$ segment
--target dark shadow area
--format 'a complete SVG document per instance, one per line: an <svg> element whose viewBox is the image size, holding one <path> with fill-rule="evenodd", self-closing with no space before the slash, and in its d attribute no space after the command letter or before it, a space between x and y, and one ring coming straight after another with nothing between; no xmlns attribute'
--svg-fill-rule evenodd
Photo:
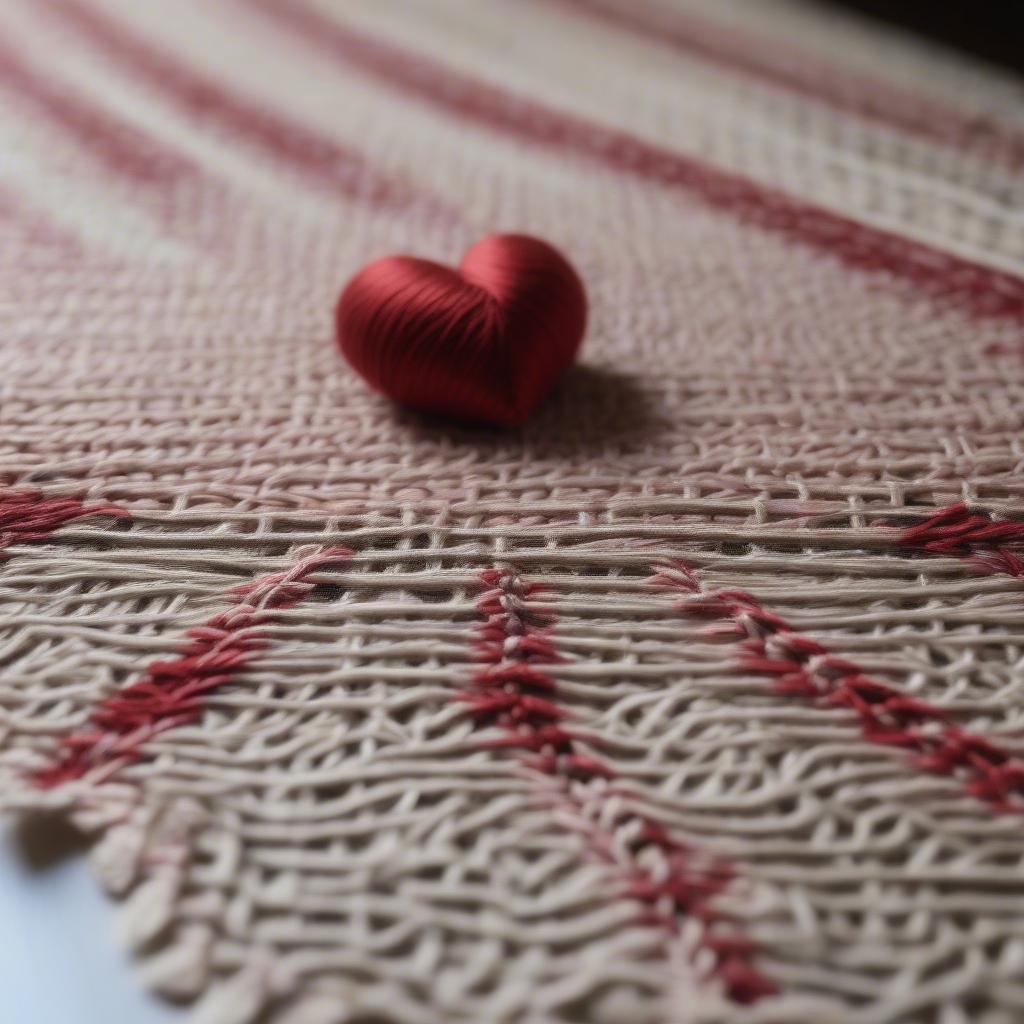
<svg viewBox="0 0 1024 1024"><path fill-rule="evenodd" d="M90 840L69 821L67 815L59 812L38 812L25 815L17 820L12 831L12 839L26 866L32 871L43 872L73 857L82 855L90 845Z"/></svg>
<svg viewBox="0 0 1024 1024"><path fill-rule="evenodd" d="M1024 4L1017 0L867 0L807 0L817 6L840 7L904 29L933 41L1020 73L1024 73Z"/></svg>
<svg viewBox="0 0 1024 1024"><path fill-rule="evenodd" d="M522 429L525 437L532 441L541 436L556 436L575 450L604 449L623 446L632 447L648 441L669 424L669 419L659 415L653 394L642 389L642 376L632 376L603 367L576 365L559 383L535 415Z"/></svg>
<svg viewBox="0 0 1024 1024"><path fill-rule="evenodd" d="M570 369L526 424L512 430L481 424L470 424L427 415L396 407L396 417L401 427L412 435L411 440L482 449L507 450L510 445L525 446L536 452L585 452L633 449L646 444L670 422L662 415L658 415L652 395L641 390L641 376L631 376L602 367L577 365Z"/></svg>

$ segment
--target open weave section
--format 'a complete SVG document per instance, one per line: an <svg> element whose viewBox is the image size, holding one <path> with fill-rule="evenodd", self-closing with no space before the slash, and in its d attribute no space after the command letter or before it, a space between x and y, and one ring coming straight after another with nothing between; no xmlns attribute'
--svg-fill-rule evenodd
<svg viewBox="0 0 1024 1024"><path fill-rule="evenodd" d="M384 515L345 517L188 510L76 522L43 546L20 547L3 569L5 679L4 794L17 806L72 806L79 823L103 835L92 855L104 884L127 897L122 921L155 986L178 996L212 990L208 1020L266 1005L304 1021L314 1005L350 1007L352 1019L486 1019L498 1006L509 1019L622 1020L816 1019L840 1005L864 1018L916 1019L951 993L979 1009L1014 1000L1016 923L1024 902L1019 845L1022 749L1011 700L1019 658L1022 588L1003 575L971 575L960 560L918 551L892 519L888 501L851 516L838 502L821 528L773 511L772 503L702 499L538 517L515 525L489 507L420 523ZM240 580L287 594L244 621L244 663L227 667L200 646L236 603ZM184 716L138 734L141 683L172 699L175 665L202 682ZM943 729L978 742L941 763ZM127 717L133 741L126 757L117 723Z"/></svg>
<svg viewBox="0 0 1024 1024"><path fill-rule="evenodd" d="M0 0L0 807L11 813L64 812L95 838L91 856L149 985L190 1005L199 1024L1007 1024L1024 1018L1024 447L1024 136L1020 83L869 26L788 0L521 0L281 0ZM491 230L536 233L566 253L586 283L592 309L581 361L522 429L497 431L418 417L369 392L336 354L330 315L341 284L369 260L398 251L452 263Z"/></svg>

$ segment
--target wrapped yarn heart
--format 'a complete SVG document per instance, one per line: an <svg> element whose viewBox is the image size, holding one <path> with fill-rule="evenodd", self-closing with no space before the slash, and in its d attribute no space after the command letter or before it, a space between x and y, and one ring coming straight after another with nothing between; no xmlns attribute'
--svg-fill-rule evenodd
<svg viewBox="0 0 1024 1024"><path fill-rule="evenodd" d="M519 425L529 417L573 360L582 341L586 322L586 296L580 279L566 259L548 243L530 236L491 234L467 251L458 269L410 256L391 256L366 265L344 288L336 309L337 342L348 361L372 387L396 401L422 411L505 426Z"/></svg>

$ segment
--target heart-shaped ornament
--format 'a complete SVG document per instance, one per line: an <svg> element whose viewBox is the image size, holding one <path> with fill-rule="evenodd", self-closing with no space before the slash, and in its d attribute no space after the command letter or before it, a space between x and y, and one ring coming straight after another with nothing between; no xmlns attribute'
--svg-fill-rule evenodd
<svg viewBox="0 0 1024 1024"><path fill-rule="evenodd" d="M528 418L577 354L586 325L586 296L580 279L565 258L546 242L524 235L489 235L471 248L457 270L434 262L406 256L385 257L363 268L343 290L336 309L337 341L346 358L371 386L398 402L426 412L507 426L519 425Z"/></svg>

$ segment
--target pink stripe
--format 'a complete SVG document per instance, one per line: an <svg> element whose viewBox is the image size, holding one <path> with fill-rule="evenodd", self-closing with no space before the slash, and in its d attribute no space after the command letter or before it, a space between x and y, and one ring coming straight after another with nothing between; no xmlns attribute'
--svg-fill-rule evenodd
<svg viewBox="0 0 1024 1024"><path fill-rule="evenodd" d="M699 947L713 964L710 974L719 980L731 1000L748 1005L776 991L775 985L754 967L755 946L713 903L734 877L733 867L676 839L654 818L621 805L641 803L638 797L611 783L616 774L611 765L592 754L601 741L572 726L570 712L564 708L548 667L560 659L550 632L555 617L533 600L543 589L508 569L491 569L481 574L484 591L475 605L483 621L478 630L477 661L481 667L459 699L465 703L477 727L499 733L485 741L487 748L519 751L524 765L558 783L563 799L577 818L594 854L612 865L622 867L614 836L634 831L629 851L632 863L622 877L624 894L644 906L643 920L675 935L683 918L697 919L704 925ZM603 805L600 815L587 814L586 804L614 797L626 799ZM647 868L653 853L665 868ZM580 791L586 787L588 800L581 799Z"/></svg>
<svg viewBox="0 0 1024 1024"><path fill-rule="evenodd" d="M968 793L1000 812L1024 813L1024 762L994 741L959 728L942 709L868 677L855 663L837 656L815 640L801 634L779 616L765 609L751 593L734 590L703 591L695 573L682 560L663 567L649 582L684 594L678 606L685 615L718 620L706 630L712 636L741 641L741 668L771 680L776 693L809 701L813 706L843 708L855 716L867 741L908 751L917 767L927 772L954 777L963 782Z"/></svg>
<svg viewBox="0 0 1024 1024"><path fill-rule="evenodd" d="M897 543L902 547L962 558L984 572L1003 574L1024 580L1024 522L1012 520L994 520L987 515L972 513L965 503L959 503L940 510L920 523L902 531L898 536Z"/></svg>
<svg viewBox="0 0 1024 1024"><path fill-rule="evenodd" d="M128 517L126 511L114 505L87 505L76 499L68 497L45 498L38 490L0 487L0 550L19 544L45 541L54 532L71 521L95 515L112 515L121 519Z"/></svg>
<svg viewBox="0 0 1024 1024"><path fill-rule="evenodd" d="M715 63L752 78L831 106L836 110L871 119L895 129L1005 163L1015 170L1024 165L1024 135L983 115L967 113L912 92L869 74L846 69L777 40L739 31L682 11L656 9L636 0L626 4L604 0L549 0L606 24L677 51Z"/></svg>
<svg viewBox="0 0 1024 1024"><path fill-rule="evenodd" d="M90 104L80 96L56 85L35 72L21 61L14 50L0 41L0 86L25 103L33 107L75 139L83 148L92 153L112 172L146 184L169 186L192 173L193 167L181 156L160 146L145 134Z"/></svg>
<svg viewBox="0 0 1024 1024"><path fill-rule="evenodd" d="M30 248L37 247L56 251L47 255L58 255L63 259L80 259L84 252L84 247L78 238L66 232L36 212L28 210L24 202L7 192L0 189L0 220L7 223L8 250L5 261L0 261L0 265L6 262L24 272L32 272L29 262L30 252L26 252L21 246L14 244L16 237L9 232L18 231L18 238ZM12 276L4 283L11 283Z"/></svg>
<svg viewBox="0 0 1024 1024"><path fill-rule="evenodd" d="M555 152L596 161L619 172L667 187L681 189L710 207L727 212L738 220L826 253L857 269L898 277L936 299L955 302L974 315L1024 321L1024 279L863 224L616 129L563 112L454 71L429 58L370 37L328 19L294 0L250 0L250 4L292 30L314 47L329 53L349 70L359 70L398 91L468 121Z"/></svg>
<svg viewBox="0 0 1024 1024"><path fill-rule="evenodd" d="M161 222L172 234L191 237L193 242L207 249L221 248L230 237L233 221L230 216L213 227L199 207L219 206L223 210L230 210L231 198L222 181L210 176L187 156L165 145L147 132L91 103L85 98L55 85L30 69L18 59L14 51L0 43L0 87L11 91L16 98L40 111L56 125L64 129L80 147L100 160L108 171L151 188L154 211ZM82 246L76 245L76 254L88 259ZM186 183L194 187L190 191L182 188Z"/></svg>
<svg viewBox="0 0 1024 1024"><path fill-rule="evenodd" d="M373 168L360 153L268 110L185 65L174 56L145 41L116 22L78 0L47 0L47 7L86 37L96 48L131 71L141 81L160 92L200 122L228 132L343 195L386 207L402 208L415 205L443 213L439 203L403 182L385 175Z"/></svg>
<svg viewBox="0 0 1024 1024"><path fill-rule="evenodd" d="M286 573L261 577L230 592L233 607L212 617L205 624L186 632L189 642L179 649L179 656L169 661L152 662L139 680L99 703L90 714L90 727L63 737L55 761L33 777L36 785L48 789L89 774L104 780L123 766L146 757L145 745L160 733L199 720L209 694L235 679L240 670L268 645L261 627L274 621L276 613L300 603L315 586L306 579L312 572L347 561L351 552L335 547L303 560Z"/></svg>

